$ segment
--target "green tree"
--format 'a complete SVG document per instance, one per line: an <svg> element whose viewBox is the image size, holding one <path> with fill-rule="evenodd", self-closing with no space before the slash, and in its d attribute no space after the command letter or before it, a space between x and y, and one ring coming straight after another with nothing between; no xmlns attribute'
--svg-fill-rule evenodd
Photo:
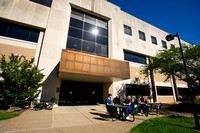
<svg viewBox="0 0 200 133"><path fill-rule="evenodd" d="M44 76L41 72L43 70L38 70L38 68L32 64L34 63L34 58L28 60L24 57L26 56L21 56L12 54L9 56L9 60L6 60L5 55L1 55L0 64L0 98L2 102L1 106L5 107L12 106L23 106L26 101L31 99L35 94L39 92L38 88L42 86L43 86L44 82L41 82Z"/></svg>
<svg viewBox="0 0 200 133"><path fill-rule="evenodd" d="M180 51L178 47L172 47L169 49L162 50L157 53L155 57L151 57L151 59L150 63L143 66L142 73L148 75L148 70L153 71L156 73L157 72L165 75L167 81L172 75L174 76L179 78L177 79L187 82L183 63L182 58ZM183 45L183 50L185 57L186 63L190 73L190 78L193 89L200 91L200 46L189 46Z"/></svg>

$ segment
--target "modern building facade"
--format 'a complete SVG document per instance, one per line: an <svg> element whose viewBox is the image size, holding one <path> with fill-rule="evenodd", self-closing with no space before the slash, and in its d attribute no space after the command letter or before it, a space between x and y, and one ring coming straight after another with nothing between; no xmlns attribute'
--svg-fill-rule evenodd
<svg viewBox="0 0 200 133"><path fill-rule="evenodd" d="M121 96L121 100L127 95L133 96L138 95L150 96L152 102L172 102L176 101L176 91L174 87L175 81L178 88L179 95L183 95L187 87L187 83L177 80L171 80L164 82L166 76L156 73L152 73L147 76L140 74L141 66L149 62L149 57L154 56L160 50L169 48L173 45L178 47L178 40L176 39L170 42L165 41L165 37L168 33L129 14L123 11L117 6L105 0L14 0L0 0L0 54L10 55L11 53L23 55L29 59L35 57L35 64L39 69L43 69L45 85L41 90L40 98L50 98L54 97L58 99L58 105L79 104L104 103L108 93L112 93L114 98ZM183 44L191 45L182 40Z"/></svg>

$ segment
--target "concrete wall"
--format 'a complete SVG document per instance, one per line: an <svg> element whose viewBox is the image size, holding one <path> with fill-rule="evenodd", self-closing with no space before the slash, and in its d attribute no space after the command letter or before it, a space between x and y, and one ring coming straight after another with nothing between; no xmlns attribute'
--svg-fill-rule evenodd
<svg viewBox="0 0 200 133"><path fill-rule="evenodd" d="M38 43L32 43L15 39L12 39L4 37L0 37L1 48L8 49L6 53L15 52L14 47L21 47L23 52L20 53L26 54L28 58L32 56L36 58L36 63L40 69L44 69L45 79L44 77L45 85L42 90L42 98L60 97L56 92L56 88L60 86L60 79L58 79L58 70L60 59L61 54L61 50L66 48L67 37L71 12L72 7L83 11L87 13L108 21L108 32L109 50L108 57L115 59L124 60L124 50L126 50L141 54L147 56L154 56L158 50L163 50L161 40L165 40L165 36L169 34L168 33L131 15L122 11L119 7L115 5L104 0L53 0L51 8L26 0L0 0L0 19L8 20L9 21L41 30L39 39ZM105 84L104 91L105 89L104 100L107 93L111 93L115 96L120 89L123 89L123 84L131 82L131 80L139 76L141 80L145 80L143 75L139 73L140 67L141 66L133 63L130 67L131 73L131 78L132 79ZM124 24L130 26L132 30L132 36L124 34ZM139 39L139 35L138 30L145 32L146 41ZM174 46L178 46L178 41L176 37L174 41L167 42L167 47L169 48L171 43L176 45ZM158 45L151 44L151 35L156 37ZM158 84L167 85L162 81L158 80ZM185 85L179 81L179 86L183 86ZM13 51L9 51L9 47L12 47ZM183 43L188 44L187 42L183 41ZM32 52L26 52L30 50ZM22 49L26 48L27 50Z"/></svg>

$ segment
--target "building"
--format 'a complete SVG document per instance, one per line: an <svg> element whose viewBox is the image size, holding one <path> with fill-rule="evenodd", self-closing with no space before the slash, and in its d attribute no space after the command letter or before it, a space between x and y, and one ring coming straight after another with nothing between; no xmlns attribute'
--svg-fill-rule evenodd
<svg viewBox="0 0 200 133"><path fill-rule="evenodd" d="M125 95L151 95L151 102L172 102L176 101L173 79L164 83L165 76L158 74L153 74L146 77L140 73L141 65L149 62L149 57L154 56L158 50L169 48L173 45L178 47L178 40L176 39L170 42L166 42L165 37L168 33L129 14L123 11L117 6L105 0L16 0L0 0L0 53L8 55L11 53L24 55L29 59L35 57L35 64L39 69L43 69L45 85L41 90L40 98L50 98L55 97L59 100L58 105L77 104L104 103L108 93L112 93L114 98L121 96L122 99ZM187 83L177 80L176 81L180 96L187 86ZM182 40L182 43L189 44Z"/></svg>

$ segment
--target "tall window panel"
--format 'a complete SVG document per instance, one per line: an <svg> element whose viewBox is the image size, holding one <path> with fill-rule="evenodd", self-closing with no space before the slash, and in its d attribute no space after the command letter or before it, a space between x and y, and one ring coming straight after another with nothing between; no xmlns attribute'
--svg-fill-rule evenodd
<svg viewBox="0 0 200 133"><path fill-rule="evenodd" d="M72 10L68 35L68 39L66 49L82 52L96 55L101 56L108 57L108 23L105 21L98 18L78 11Z"/></svg>
<svg viewBox="0 0 200 133"><path fill-rule="evenodd" d="M156 45L157 45L157 41L156 37L152 36L151 37L152 43Z"/></svg>
<svg viewBox="0 0 200 133"><path fill-rule="evenodd" d="M124 51L124 60L130 61L133 62L142 64L146 64L146 57L141 55L136 55L138 54L131 53Z"/></svg>
<svg viewBox="0 0 200 133"><path fill-rule="evenodd" d="M37 43L38 41L40 31L36 29L31 28L19 25L7 22L1 21L0 22L0 36L10 37L12 38L28 41Z"/></svg>
<svg viewBox="0 0 200 133"><path fill-rule="evenodd" d="M162 39L162 47L166 49L167 49L167 45L166 41L163 41Z"/></svg>

